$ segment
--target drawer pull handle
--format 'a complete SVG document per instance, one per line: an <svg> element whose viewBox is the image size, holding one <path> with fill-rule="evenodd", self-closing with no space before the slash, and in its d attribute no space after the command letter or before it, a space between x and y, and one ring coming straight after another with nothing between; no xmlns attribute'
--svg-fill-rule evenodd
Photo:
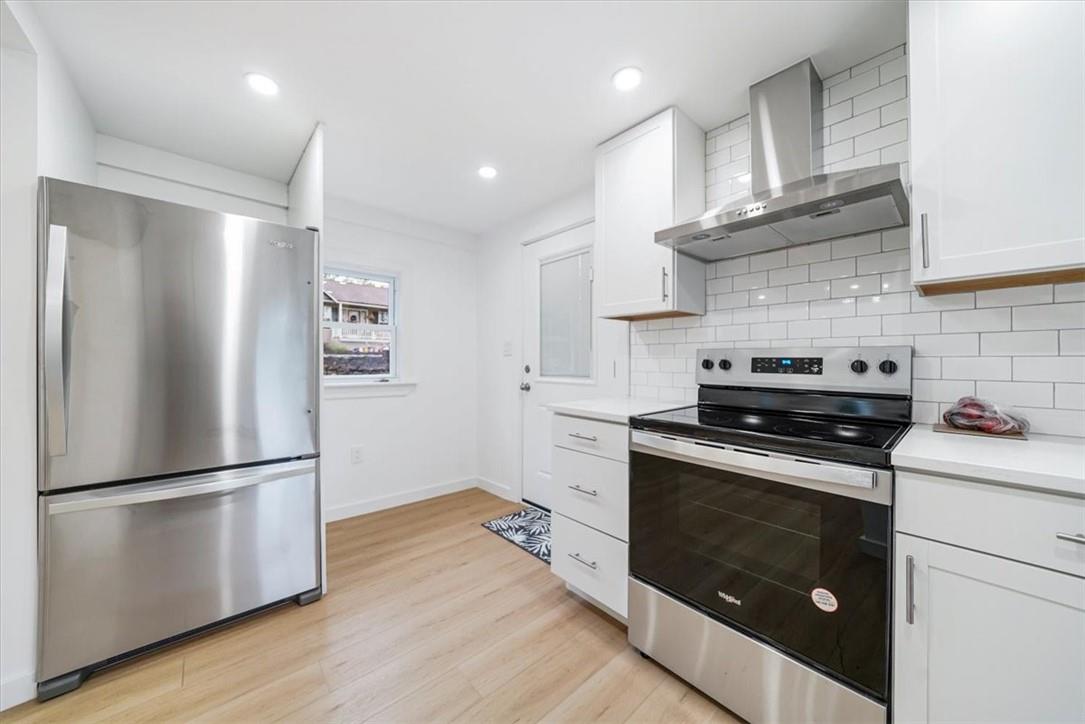
<svg viewBox="0 0 1085 724"><path fill-rule="evenodd" d="M1056 532L1056 539L1075 543L1085 545L1085 534L1075 534Z"/></svg>
<svg viewBox="0 0 1085 724"><path fill-rule="evenodd" d="M568 556L579 563L593 570L597 570L598 566L596 562L591 562L587 561L581 557L579 553L569 553Z"/></svg>
<svg viewBox="0 0 1085 724"><path fill-rule="evenodd" d="M906 622L913 625L915 621L915 592L914 587L915 561L913 556L909 555L906 558Z"/></svg>
<svg viewBox="0 0 1085 724"><path fill-rule="evenodd" d="M578 433L568 433L569 437L592 442L596 442L598 437L591 435L585 435Z"/></svg>
<svg viewBox="0 0 1085 724"><path fill-rule="evenodd" d="M572 485L567 485L568 488L577 492L585 494L594 497L598 496L598 491L594 489L588 490L583 488L577 484Z"/></svg>

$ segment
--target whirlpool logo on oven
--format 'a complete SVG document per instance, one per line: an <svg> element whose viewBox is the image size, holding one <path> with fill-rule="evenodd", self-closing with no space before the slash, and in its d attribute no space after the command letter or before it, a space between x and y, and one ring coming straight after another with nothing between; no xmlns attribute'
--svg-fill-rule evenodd
<svg viewBox="0 0 1085 724"><path fill-rule="evenodd" d="M737 606L742 606L742 600L722 591L717 591L719 598L728 603Z"/></svg>

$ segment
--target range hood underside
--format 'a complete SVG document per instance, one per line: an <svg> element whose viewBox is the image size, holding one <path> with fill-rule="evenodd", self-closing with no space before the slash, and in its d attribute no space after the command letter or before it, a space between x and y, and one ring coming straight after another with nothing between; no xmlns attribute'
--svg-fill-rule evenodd
<svg viewBox="0 0 1085 724"><path fill-rule="evenodd" d="M840 173L819 175L762 195L762 198L724 212L707 214L682 225L655 233L655 242L708 262L809 243L902 226L908 224L908 202L897 164L887 164Z"/></svg>
<svg viewBox="0 0 1085 724"><path fill-rule="evenodd" d="M720 212L711 212L700 218L656 233L656 243L676 249L682 253L708 262L906 225L909 217L909 205L899 174L899 164L887 164L851 171L819 175L755 197L749 203Z"/></svg>

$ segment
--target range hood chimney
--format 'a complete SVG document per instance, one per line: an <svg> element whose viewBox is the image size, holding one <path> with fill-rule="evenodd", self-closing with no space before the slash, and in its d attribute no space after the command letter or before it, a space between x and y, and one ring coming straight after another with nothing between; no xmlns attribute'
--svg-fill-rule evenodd
<svg viewBox="0 0 1085 724"><path fill-rule="evenodd" d="M750 87L751 153L751 198L737 205L713 209L697 219L655 233L655 242L707 262L906 225L909 218L909 205L897 163L822 174L814 173L822 167L822 82L810 59L806 59Z"/></svg>

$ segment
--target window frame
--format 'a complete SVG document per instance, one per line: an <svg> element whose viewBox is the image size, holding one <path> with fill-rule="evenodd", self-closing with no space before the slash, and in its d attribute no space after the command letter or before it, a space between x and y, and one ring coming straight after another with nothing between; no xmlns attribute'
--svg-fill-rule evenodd
<svg viewBox="0 0 1085 724"><path fill-rule="evenodd" d="M596 376L595 348L596 344L595 303L595 281L594 277L595 251L590 244L546 256L538 259L537 273L538 295L539 305L536 335L539 370L536 381L564 384L594 384ZM546 265L585 255L588 256L587 274L588 288L588 347L587 352L588 374L583 376L557 375L544 375L543 356L543 321L542 270Z"/></svg>
<svg viewBox="0 0 1085 724"><path fill-rule="evenodd" d="M375 385L401 382L400 367L400 313L399 309L401 285L401 278L398 273L386 271L372 271L361 267L339 264L324 265L321 271L320 282L321 305L322 309L324 305L324 291L323 284L325 275L331 274L389 283L388 324L370 323L351 323L350 326L368 328L390 332L389 351L389 371L385 374L356 374L352 375L328 374L324 372L324 346L322 340L320 370L323 383L336 386L351 385ZM342 320L334 321L324 320L322 311L320 322L321 337L323 341L323 330L331 325L346 325Z"/></svg>

